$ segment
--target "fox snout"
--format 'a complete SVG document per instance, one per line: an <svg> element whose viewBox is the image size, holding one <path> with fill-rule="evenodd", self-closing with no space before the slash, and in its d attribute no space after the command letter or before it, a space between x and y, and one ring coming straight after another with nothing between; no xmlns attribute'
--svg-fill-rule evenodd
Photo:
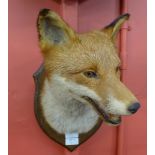
<svg viewBox="0 0 155 155"><path fill-rule="evenodd" d="M111 125L119 125L121 122L121 115L117 115L104 113L104 117L102 118L106 121L105 122ZM136 113L140 107L140 103L138 102L134 103L133 103L129 106L127 108L129 115Z"/></svg>
<svg viewBox="0 0 155 155"><path fill-rule="evenodd" d="M108 77L104 77L108 79L106 80L101 79L101 81L99 85L97 85L96 89L91 91L98 95L94 96L96 95L89 95L90 93L87 94L87 91L83 92L86 96L84 97L94 108L105 121L111 124L116 125L120 123L121 121L121 116L124 115L131 115L137 112L140 107L140 103L130 90L121 82L119 78L115 77L114 74L109 74L110 78Z"/></svg>
<svg viewBox="0 0 155 155"><path fill-rule="evenodd" d="M99 87L101 87L98 93L101 97L103 101L102 100L102 105L101 105L106 113L112 114L115 115L130 115L136 113L140 107L140 104L136 97L133 94L120 80L119 78L112 77L110 81L105 84L105 82ZM103 88L103 93L100 93L101 91ZM106 91L107 89L107 93Z"/></svg>

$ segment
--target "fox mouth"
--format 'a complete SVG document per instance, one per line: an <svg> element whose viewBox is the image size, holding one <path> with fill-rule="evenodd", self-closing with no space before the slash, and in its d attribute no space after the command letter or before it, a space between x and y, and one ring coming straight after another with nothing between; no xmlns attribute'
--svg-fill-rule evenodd
<svg viewBox="0 0 155 155"><path fill-rule="evenodd" d="M97 112L106 123L110 124L115 126L120 124L121 122L121 116L120 115L108 114L108 113L103 110L105 109L100 108L96 101L95 101L89 97L87 96L82 96L82 98L88 102L94 107Z"/></svg>

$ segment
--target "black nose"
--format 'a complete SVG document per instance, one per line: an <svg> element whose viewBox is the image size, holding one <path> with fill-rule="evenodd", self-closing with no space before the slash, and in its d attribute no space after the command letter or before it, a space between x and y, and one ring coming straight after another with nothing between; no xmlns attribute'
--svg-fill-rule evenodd
<svg viewBox="0 0 155 155"><path fill-rule="evenodd" d="M129 106L128 109L129 112L134 113L140 108L140 104L138 103L139 102L135 103Z"/></svg>

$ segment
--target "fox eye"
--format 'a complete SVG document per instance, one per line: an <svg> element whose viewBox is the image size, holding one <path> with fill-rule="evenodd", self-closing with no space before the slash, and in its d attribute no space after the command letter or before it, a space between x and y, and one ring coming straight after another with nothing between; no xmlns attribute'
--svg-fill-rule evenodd
<svg viewBox="0 0 155 155"><path fill-rule="evenodd" d="M91 78L97 78L97 73L93 71L87 71L83 73L86 77Z"/></svg>

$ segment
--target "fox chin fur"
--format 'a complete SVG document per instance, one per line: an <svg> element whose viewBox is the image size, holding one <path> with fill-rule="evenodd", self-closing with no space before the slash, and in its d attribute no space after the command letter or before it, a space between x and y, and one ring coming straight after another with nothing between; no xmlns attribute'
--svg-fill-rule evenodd
<svg viewBox="0 0 155 155"><path fill-rule="evenodd" d="M85 101L81 99L78 95L86 95L86 94L90 96L98 99L99 98L94 92L83 86L80 86L72 82L66 82L66 79L58 75L54 75L50 84L46 78L45 82L42 95L41 103L46 120L50 126L51 126L58 132L63 134L67 132L70 133L71 132L83 133L87 132L95 126L99 118L99 116L92 106L91 106Z"/></svg>

